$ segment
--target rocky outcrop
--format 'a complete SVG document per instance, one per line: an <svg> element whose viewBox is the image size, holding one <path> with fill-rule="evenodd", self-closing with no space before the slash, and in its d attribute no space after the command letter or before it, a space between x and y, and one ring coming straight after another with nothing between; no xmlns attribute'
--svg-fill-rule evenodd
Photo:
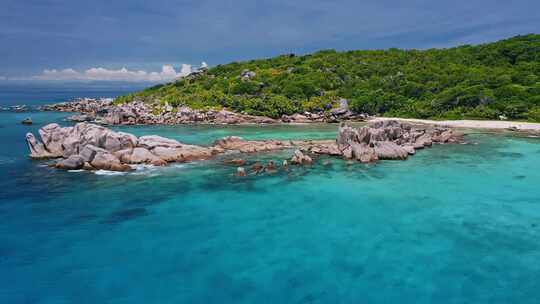
<svg viewBox="0 0 540 304"><path fill-rule="evenodd" d="M255 77L257 75L256 72L248 70L249 69L245 69L241 71L240 77L243 79L248 80Z"/></svg>
<svg viewBox="0 0 540 304"><path fill-rule="evenodd" d="M61 127L57 124L49 124L40 129L41 142L37 140L33 134L29 133L25 136L30 152L30 157L35 159L46 158L61 158L57 163L57 168L68 169L88 168L119 171L129 170L128 164L143 164L164 165L168 162L182 162L208 158L221 151L219 148L188 145L183 144L175 140L156 136L143 136L138 138L131 134L120 132L116 132L99 125L84 123L79 123L72 127Z"/></svg>
<svg viewBox="0 0 540 304"><path fill-rule="evenodd" d="M402 160L407 159L409 155L414 155L416 149L421 149L432 146L433 144L456 143L463 141L463 134L450 129L435 127L427 125L414 125L393 120L375 122L360 128L354 128L343 124L340 126L336 140L337 149L345 159L354 159L364 163L374 162L378 160ZM311 152L322 154L337 155L336 148L327 145L324 149L317 147L312 147Z"/></svg>
<svg viewBox="0 0 540 304"><path fill-rule="evenodd" d="M228 159L224 160L224 163L233 165L238 166L242 166L246 164L246 161L244 159L238 158L234 158L236 159Z"/></svg>
<svg viewBox="0 0 540 304"><path fill-rule="evenodd" d="M77 114L69 116L64 120L68 121L77 122L90 122L95 120L96 119L95 115L91 114Z"/></svg>
<svg viewBox="0 0 540 304"><path fill-rule="evenodd" d="M236 175L240 177L242 177L246 176L246 173L244 168L243 167L239 167L238 166Z"/></svg>
<svg viewBox="0 0 540 304"><path fill-rule="evenodd" d="M27 133L26 138L30 153L30 157L34 159L57 158L56 168L73 169L127 171L134 164L150 164L158 166L165 165L170 162L185 162L209 159L219 154L229 151L247 153L265 152L291 148L296 145L302 148L313 143L306 141L295 142L270 140L262 141L250 141L237 137L227 137L216 141L213 145L208 147L184 144L176 140L155 135L137 137L131 134L123 132L116 132L99 125L87 123L79 123L72 127L62 127L57 124L50 124L43 127L39 130L41 141L37 140L32 133ZM232 162L240 165L241 161Z"/></svg>
<svg viewBox="0 0 540 304"><path fill-rule="evenodd" d="M66 159L63 159L59 161L55 164L56 168L68 170L73 170L82 169L85 163L84 158L78 155L72 155Z"/></svg>
<svg viewBox="0 0 540 304"><path fill-rule="evenodd" d="M360 128L355 128L341 124L335 141L280 141L276 140L252 141L233 136L226 137L216 141L212 146L187 145L176 140L154 135L137 137L128 133L116 132L102 126L88 123L79 123L72 127L62 127L57 124L49 124L39 130L41 141L37 140L31 132L26 135L26 139L32 159L57 158L56 168L71 169L126 171L131 169L131 164L149 164L161 166L171 162L185 162L209 159L225 152L251 153L266 152L287 149L296 149L289 164L300 165L312 164L314 155L323 155L336 156L368 163L380 160L403 160L414 154L416 150L438 144L463 142L463 134L450 129L421 125L414 125L392 121L379 121ZM271 162L264 166L258 162L250 168L255 172L272 171L276 166ZM233 159L230 163L240 166L246 163L241 159ZM289 162L285 161L283 165L285 170L288 166Z"/></svg>
<svg viewBox="0 0 540 304"><path fill-rule="evenodd" d="M41 106L40 109L44 111L52 111L69 112L92 113L96 113L106 108L111 106L113 102L113 98L103 98L99 99L87 98L80 98L70 102L65 102L54 104Z"/></svg>
<svg viewBox="0 0 540 304"><path fill-rule="evenodd" d="M51 153L45 148L44 144L37 140L35 137L32 133L27 133L26 136L26 141L30 152L29 156L34 159L43 159L55 157L52 153Z"/></svg>
<svg viewBox="0 0 540 304"><path fill-rule="evenodd" d="M179 124L205 123L214 124L266 124L277 123L277 120L266 117L249 115L236 113L225 109L217 110L197 110L185 107L174 108L168 104L162 107L158 106L152 106L140 101L134 101L126 104L118 105L114 105L112 99L90 99L86 98L76 100L72 102L67 102L44 106L40 109L50 111L73 112L82 113L67 117L66 120L76 122L87 122L91 121L105 125L160 124L166 124L170 125Z"/></svg>
<svg viewBox="0 0 540 304"><path fill-rule="evenodd" d="M293 157L291 158L290 163L294 165L307 165L312 164L313 161L311 157L302 153L300 150L295 150L294 153Z"/></svg>
<svg viewBox="0 0 540 304"><path fill-rule="evenodd" d="M112 99L90 99L86 98L73 101L44 106L40 109L50 111L75 112L81 113L67 117L66 120L76 122L93 122L105 125L161 124L169 124L167 125L200 123L215 124L254 124L293 123L331 122L350 121L364 121L368 116L356 113L349 110L347 99L341 99L338 108L333 109L330 103L327 108L311 112L297 113L293 115L284 115L279 119L233 112L226 109L218 109L199 110L184 106L175 108L168 104L162 105L157 101L153 104L137 99L129 103L119 105L115 105ZM255 75L253 71L244 71L241 79L249 79Z"/></svg>

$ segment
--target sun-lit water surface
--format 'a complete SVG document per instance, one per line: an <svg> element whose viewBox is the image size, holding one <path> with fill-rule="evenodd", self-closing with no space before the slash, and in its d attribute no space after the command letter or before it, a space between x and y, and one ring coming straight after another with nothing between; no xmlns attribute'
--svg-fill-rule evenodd
<svg viewBox="0 0 540 304"><path fill-rule="evenodd" d="M142 168L129 174L117 174L58 171L27 159L24 134L52 121L62 122L63 113L0 113L0 303L537 303L540 296L540 145L539 139L480 134L468 135L468 145L446 145L424 150L406 161L388 161L374 165L350 164L339 159L319 158L314 166L239 179L233 176L235 168L223 164L221 160L173 165L166 168ZM225 135L238 135L253 139L334 138L337 126L234 126L127 127L122 130L138 134L159 134L190 143L207 144ZM291 155L289 151L248 156L249 161L273 159L276 163ZM25 116L31 116L36 124L30 127L18 124Z"/></svg>

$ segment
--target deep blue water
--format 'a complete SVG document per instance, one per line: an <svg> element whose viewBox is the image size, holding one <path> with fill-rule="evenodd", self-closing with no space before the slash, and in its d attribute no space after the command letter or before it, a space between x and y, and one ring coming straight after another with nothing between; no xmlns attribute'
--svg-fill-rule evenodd
<svg viewBox="0 0 540 304"><path fill-rule="evenodd" d="M67 86L49 85L23 84L8 84L0 82L0 106L24 105L33 106L66 101L81 97L96 98L102 98L114 97L135 91L144 87L144 84L130 85L120 85L117 87L102 85L71 85Z"/></svg>
<svg viewBox="0 0 540 304"><path fill-rule="evenodd" d="M219 160L159 168L148 168L122 175L103 175L58 171L27 159L24 134L52 121L61 122L65 114L51 113L4 113L0 116L0 303L539 303L540 292L540 139L473 133L467 137L471 144L438 146L422 151L408 161L384 162L374 165L351 164L337 159L318 159L312 168L293 168L291 172L237 179L233 176L234 168L225 165ZM138 134L159 134L191 143L207 144L224 135L239 135L249 138L334 138L337 126L312 126L226 127L198 126L120 128ZM281 160L291 155L289 151L249 156L249 160ZM29 127L18 124L25 116L31 116L36 124Z"/></svg>

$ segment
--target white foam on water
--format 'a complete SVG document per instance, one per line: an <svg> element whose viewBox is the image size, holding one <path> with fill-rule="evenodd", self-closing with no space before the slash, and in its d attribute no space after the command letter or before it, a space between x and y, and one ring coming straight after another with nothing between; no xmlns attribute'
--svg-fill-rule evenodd
<svg viewBox="0 0 540 304"><path fill-rule="evenodd" d="M110 171L106 170L98 170L93 172L97 175L113 176L120 175L124 175L127 173L125 172Z"/></svg>
<svg viewBox="0 0 540 304"><path fill-rule="evenodd" d="M75 173L79 172L83 172L86 170L80 169L76 170L68 170L68 172L72 172Z"/></svg>
<svg viewBox="0 0 540 304"><path fill-rule="evenodd" d="M188 165L186 164L176 164L169 166L172 168L179 168L177 169L181 168L184 168Z"/></svg>
<svg viewBox="0 0 540 304"><path fill-rule="evenodd" d="M153 166L155 165L143 164L138 164L136 165L130 165L132 169L136 170L134 171L133 171L129 174L136 175L143 175L151 177L159 175L160 174L156 173L162 167Z"/></svg>
<svg viewBox="0 0 540 304"><path fill-rule="evenodd" d="M136 164L134 165L130 165L131 168L137 171L153 169L156 167L154 165L144 164Z"/></svg>

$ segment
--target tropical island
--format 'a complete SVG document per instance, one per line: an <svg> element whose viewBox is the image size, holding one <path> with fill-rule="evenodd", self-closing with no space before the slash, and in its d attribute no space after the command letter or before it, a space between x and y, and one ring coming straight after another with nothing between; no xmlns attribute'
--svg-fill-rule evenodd
<svg viewBox="0 0 540 304"><path fill-rule="evenodd" d="M383 159L402 159L433 143L463 143L463 134L450 128L455 127L484 128L539 131L540 125L515 121L540 121L540 35L528 35L477 46L463 46L449 49L354 51L346 52L324 51L302 56L291 54L268 59L221 65L211 68L204 67L171 83L154 86L142 91L113 99L80 99L76 101L45 106L45 110L76 112L69 120L81 122L74 127L62 128L55 123L40 129L42 143L31 134L26 135L32 158L62 158L53 166L66 169L103 169L117 171L130 170L129 164L165 165L169 162L182 162L212 158L227 151L248 153L292 149L297 149L290 163L312 162L310 155L332 155L367 163ZM171 139L154 136L138 138L130 134L118 133L86 122L93 122L105 125L130 124L185 124L202 123L225 124L260 124L360 121L371 120L371 124L357 129L341 124L335 141L248 141L235 137L224 138L207 147L186 145ZM501 121L464 121L469 118Z"/></svg>
<svg viewBox="0 0 540 304"><path fill-rule="evenodd" d="M350 111L372 115L430 119L462 119L519 120L540 122L540 35L530 34L490 43L473 46L467 45L445 49L409 50L390 49L386 50L364 50L341 52L327 50L301 56L290 54L271 58L226 64L204 69L171 83L157 85L140 92L117 98L113 104L120 105L136 101L151 106L153 113L159 113L167 109L174 112L183 107L199 110L220 109L225 108L234 112L287 120L294 114L317 114L317 118L329 115L331 110L340 107L340 100L347 99Z"/></svg>
<svg viewBox="0 0 540 304"><path fill-rule="evenodd" d="M223 304L280 303L303 304L338 303L405 304L507 303L538 304L540 296L540 77L540 1L127 1L2 1L0 68L0 303Z"/></svg>

